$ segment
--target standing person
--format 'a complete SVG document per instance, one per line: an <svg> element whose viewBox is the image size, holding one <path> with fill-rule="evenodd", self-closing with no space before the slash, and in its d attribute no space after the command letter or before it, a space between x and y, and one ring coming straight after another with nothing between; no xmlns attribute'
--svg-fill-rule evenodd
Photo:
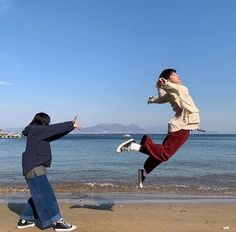
<svg viewBox="0 0 236 232"><path fill-rule="evenodd" d="M31 196L26 205L18 223L17 228L21 229L35 226L34 220L38 218L43 229L55 223L54 231L72 231L76 229L76 226L65 223L60 213L57 201L53 190L47 178L46 172L46 168L51 166L52 157L51 153L50 142L60 138L72 131L74 129L79 127L77 116L71 121L49 125L50 123L50 117L44 113L37 113L30 124L22 132L27 138L26 148L22 155L22 162L23 172L31 194Z"/></svg>
<svg viewBox="0 0 236 232"><path fill-rule="evenodd" d="M140 144L136 143L134 139L130 139L117 147L117 152L119 153L125 151L137 151L148 155L148 157L144 164L144 169L138 169L138 178L139 184L142 189L143 183L148 174L154 170L157 166L171 158L181 146L185 143L189 136L190 130L199 129L200 118L199 115L199 111L192 99L187 88L183 84L182 86L180 78L177 74L175 69L166 69L160 74L159 79L155 85L158 91L158 96L150 96L148 100L148 104L156 103L159 104L170 103L176 116L169 121L168 128L168 133L164 140L161 144L155 144L152 140L148 135L144 135L141 140Z"/></svg>

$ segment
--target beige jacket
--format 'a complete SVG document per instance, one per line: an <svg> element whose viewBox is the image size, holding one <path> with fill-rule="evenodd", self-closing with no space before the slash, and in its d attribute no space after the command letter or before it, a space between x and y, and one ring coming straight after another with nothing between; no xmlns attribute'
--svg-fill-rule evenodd
<svg viewBox="0 0 236 232"><path fill-rule="evenodd" d="M181 84L175 84L169 81L167 81L160 87L162 88L158 88L158 96L154 96L149 98L149 103L156 103L161 104L169 102L171 105L175 113L175 117L170 120L169 123L169 131L172 132L177 131L182 129L189 130L199 129L200 122L199 111L192 99L187 88Z"/></svg>

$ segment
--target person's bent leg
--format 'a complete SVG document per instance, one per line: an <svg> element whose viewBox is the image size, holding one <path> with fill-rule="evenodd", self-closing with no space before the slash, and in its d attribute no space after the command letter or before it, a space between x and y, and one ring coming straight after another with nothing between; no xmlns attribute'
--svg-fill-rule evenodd
<svg viewBox="0 0 236 232"><path fill-rule="evenodd" d="M155 144L152 140L148 135L143 136L143 137L140 144L141 144L140 152L141 152L148 155L153 157L162 162L166 161L173 156L180 147L185 143L188 138L189 134L189 130L179 130L181 131L172 132L168 133L162 144Z"/></svg>
<svg viewBox="0 0 236 232"><path fill-rule="evenodd" d="M36 212L32 197L31 199L30 197L26 205L22 214L21 215L19 220L17 224L17 228L20 229L31 227L34 227L35 225L34 220L38 218L37 212Z"/></svg>
<svg viewBox="0 0 236 232"><path fill-rule="evenodd" d="M167 135L162 144L155 144L152 140L148 135L144 135L142 139L140 144L141 144L140 152L149 155L149 158L145 161L144 165L144 169L139 169L138 172L138 178L139 184L141 188L143 187L143 183L147 175L154 170L157 166L166 161L175 154L175 153L185 142L188 138L189 134L189 130L181 130L177 132L172 132Z"/></svg>
<svg viewBox="0 0 236 232"><path fill-rule="evenodd" d="M141 152L150 156L152 156L161 161L161 158L158 158L157 155L160 156L161 156L162 153L163 155L164 146L163 148L162 144L158 144L154 143L152 139L147 135L144 135L141 140L140 145L141 145L140 149L140 153Z"/></svg>
<svg viewBox="0 0 236 232"><path fill-rule="evenodd" d="M146 161L145 161L144 165L144 169L146 173L146 175L147 175L153 171L156 167L162 163L162 161L160 161L155 158L151 156L150 155Z"/></svg>
<svg viewBox="0 0 236 232"><path fill-rule="evenodd" d="M38 219L38 215L36 211L32 197L30 198L28 199L30 200L28 200L23 212L21 215L21 219L27 220L31 220L32 221L36 219Z"/></svg>
<svg viewBox="0 0 236 232"><path fill-rule="evenodd" d="M45 228L49 226L61 218L61 217L56 199L53 191L49 183L46 175L40 175L42 176L37 176L34 178L30 179L27 181L33 200L42 228Z"/></svg>
<svg viewBox="0 0 236 232"><path fill-rule="evenodd" d="M143 183L149 173L154 169L161 163L162 163L162 162L151 156L150 155L146 161L145 161L144 165L144 169L139 169L138 172L138 179L139 185L142 189L143 187Z"/></svg>
<svg viewBox="0 0 236 232"><path fill-rule="evenodd" d="M163 142L163 149L164 147L163 155L164 159L167 159L162 161L166 161L172 157L176 152L187 140L189 136L189 130L182 130L184 129L174 132L170 132L166 137Z"/></svg>
<svg viewBox="0 0 236 232"><path fill-rule="evenodd" d="M42 228L46 228L54 223L56 223L55 227L55 231L72 231L76 229L76 225L66 224L59 211L59 207L56 198L55 194L48 180L46 175L42 175L36 177L29 180L28 183L35 206L37 212L41 223Z"/></svg>

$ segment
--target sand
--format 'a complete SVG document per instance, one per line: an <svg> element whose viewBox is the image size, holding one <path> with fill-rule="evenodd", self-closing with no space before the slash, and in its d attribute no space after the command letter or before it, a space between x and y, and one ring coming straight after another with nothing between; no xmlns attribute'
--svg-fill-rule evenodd
<svg viewBox="0 0 236 232"><path fill-rule="evenodd" d="M78 229L75 231L86 232L201 232L236 231L236 202L214 202L208 203L197 202L193 203L151 203L117 204L106 204L100 205L86 204L60 203L61 212L65 220L76 225ZM32 232L43 231L37 227L20 230L16 228L16 224L19 218L19 215L25 205L21 203L2 203L0 206L0 232L28 231ZM52 227L44 230L45 231L54 231Z"/></svg>

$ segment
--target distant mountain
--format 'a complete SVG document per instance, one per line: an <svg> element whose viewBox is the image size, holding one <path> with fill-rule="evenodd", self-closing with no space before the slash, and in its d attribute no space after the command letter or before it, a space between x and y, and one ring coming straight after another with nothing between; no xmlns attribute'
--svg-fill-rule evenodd
<svg viewBox="0 0 236 232"><path fill-rule="evenodd" d="M161 125L149 127L145 127L143 128L135 124L125 125L118 123L114 123L110 124L100 124L89 127L86 127L79 131L75 130L71 133L88 134L166 134L168 129L167 126ZM220 132L208 130L207 129L205 133L196 131L191 132L191 134L236 134L236 132L235 131L229 132ZM21 133L24 128L0 128L5 132L19 132Z"/></svg>
<svg viewBox="0 0 236 232"><path fill-rule="evenodd" d="M147 133L147 130L140 127L134 124L127 125L123 125L118 123L113 123L111 124L100 124L88 127L82 128L83 129L78 132L77 130L75 130L71 133L87 134L142 134ZM8 132L12 132L12 131L16 132L20 132L25 128L5 128L4 131Z"/></svg>
<svg viewBox="0 0 236 232"><path fill-rule="evenodd" d="M143 128L135 124L125 125L117 123L112 123L114 124L99 124L94 126L83 128L79 133L78 131L74 131L74 133L87 134L166 134L168 130L168 126L161 125L150 127L145 127ZM216 131L205 131L207 132L192 131L191 134L218 134L223 134ZM225 133L228 134L235 134L233 133Z"/></svg>
<svg viewBox="0 0 236 232"><path fill-rule="evenodd" d="M145 133L145 130L142 128L134 124L126 125L128 126L117 123L113 123L115 124L100 124L93 126L84 128L78 133L83 134L141 134Z"/></svg>

